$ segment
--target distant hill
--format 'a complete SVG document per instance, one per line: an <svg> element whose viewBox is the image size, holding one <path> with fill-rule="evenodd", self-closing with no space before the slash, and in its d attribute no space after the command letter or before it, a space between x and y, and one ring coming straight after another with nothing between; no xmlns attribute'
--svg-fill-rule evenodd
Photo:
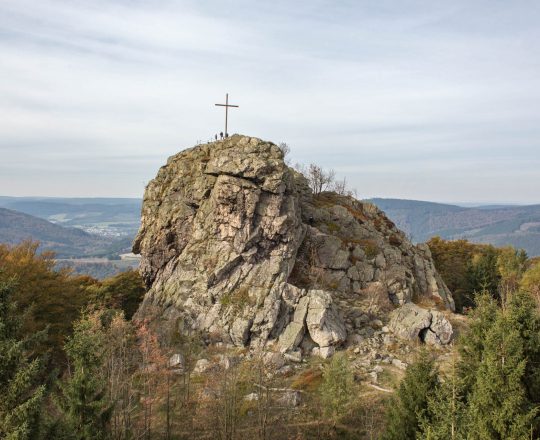
<svg viewBox="0 0 540 440"><path fill-rule="evenodd" d="M41 243L40 250L52 250L60 257L64 258L97 255L109 255L121 250L109 239L88 233L80 229L60 226L43 219L9 209L0 208L0 243L16 244L24 240L30 239Z"/></svg>
<svg viewBox="0 0 540 440"><path fill-rule="evenodd" d="M369 200L381 209L403 230L416 242L423 242L436 235L449 239L465 238L471 241L481 243L490 243L497 246L512 245L518 248L524 248L530 256L540 256L540 205L514 206L485 206L472 208L446 204L410 200L374 198Z"/></svg>
<svg viewBox="0 0 540 440"><path fill-rule="evenodd" d="M514 246L526 249L530 256L540 256L540 205L520 206L490 206L466 207L448 204L410 200L373 198L369 200L386 212L389 217L416 242L423 242L436 235L449 239L466 238L473 242L490 243L498 246L510 244ZM119 198L54 198L32 197L0 197L0 207L22 212L54 223L59 226L74 227L90 233L92 237L98 235L107 239L108 247L103 249L92 240L87 248L83 245L71 249L84 250L84 253L70 254L78 256L101 255L105 252L127 252L140 225L141 199Z"/></svg>
<svg viewBox="0 0 540 440"><path fill-rule="evenodd" d="M111 238L127 238L131 241L138 229L140 220L141 200L126 198L54 198L32 197L0 197L0 207L18 211L38 217L63 226L77 227L91 233Z"/></svg>

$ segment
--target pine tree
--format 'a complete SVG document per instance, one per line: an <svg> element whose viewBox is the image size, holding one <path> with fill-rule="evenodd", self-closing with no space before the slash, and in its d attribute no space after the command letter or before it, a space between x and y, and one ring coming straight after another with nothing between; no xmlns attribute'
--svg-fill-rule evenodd
<svg viewBox="0 0 540 440"><path fill-rule="evenodd" d="M465 406L463 399L463 383L458 374L457 367L456 357L454 352L450 373L432 396L428 400L427 410L422 416L420 422L420 431L417 436L417 440L463 440L467 438L467 433L466 426L464 422Z"/></svg>
<svg viewBox="0 0 540 440"><path fill-rule="evenodd" d="M535 300L529 292L516 291L509 299L506 315L510 322L515 327L523 341L524 357L526 360L525 383L529 397L535 404L540 404L540 315L535 305Z"/></svg>
<svg viewBox="0 0 540 440"><path fill-rule="evenodd" d="M22 318L16 314L17 307L12 298L14 283L10 282L0 282L0 388L1 392L0 403L0 438L12 440L23 440L36 438L39 425L39 414L45 391L44 385L36 386L40 365L39 359L29 360L28 351L30 340L26 338L20 338L20 332L22 324Z"/></svg>
<svg viewBox="0 0 540 440"><path fill-rule="evenodd" d="M58 402L63 412L63 422L68 439L85 440L99 440L107 438L107 429L110 419L113 406L107 399L106 384L106 378L100 373L103 362L104 342L104 336L101 326L99 313L84 317L76 323L73 336L68 339L65 347L70 363L70 375L67 381L60 386L62 394Z"/></svg>
<svg viewBox="0 0 540 440"><path fill-rule="evenodd" d="M417 361L408 368L404 378L400 385L395 398L390 403L386 416L387 421L386 426L386 430L382 437L383 440L414 440L419 429L420 421L426 414L429 399L433 397L437 391L438 387L438 381L437 372L433 360L429 355L427 351L422 350Z"/></svg>
<svg viewBox="0 0 540 440"><path fill-rule="evenodd" d="M483 292L475 296L476 307L471 315L469 331L460 338L458 347L461 360L458 365L458 374L461 378L463 386L463 398L466 401L473 388L477 376L477 372L481 362L487 335L494 323L499 310L497 303L488 292Z"/></svg>
<svg viewBox="0 0 540 440"><path fill-rule="evenodd" d="M514 322L501 311L495 319L495 322L487 334L481 362L478 369L473 390L471 394L468 407L469 423L469 435L471 439L484 440L526 439L530 438L530 433L536 410L528 399L526 389L523 382L526 374L526 360L524 356L524 342Z"/></svg>
<svg viewBox="0 0 540 440"><path fill-rule="evenodd" d="M328 417L335 424L340 416L344 415L347 406L351 399L351 393L353 382L353 376L350 370L346 357L341 352L334 355L328 365L324 368L323 381L320 388L322 406L326 417Z"/></svg>
<svg viewBox="0 0 540 440"><path fill-rule="evenodd" d="M490 245L481 248L480 253L473 256L469 268L469 277L472 288L474 292L488 292L494 297L498 296L497 290L499 285L500 277L497 265L497 260L498 256L497 249Z"/></svg>

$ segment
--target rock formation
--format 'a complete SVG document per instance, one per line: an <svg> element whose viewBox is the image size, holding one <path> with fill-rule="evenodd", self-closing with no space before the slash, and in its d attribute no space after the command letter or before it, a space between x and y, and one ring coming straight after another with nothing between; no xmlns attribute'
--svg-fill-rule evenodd
<svg viewBox="0 0 540 440"><path fill-rule="evenodd" d="M132 250L142 255L141 273L149 289L136 318L156 320L163 334L190 329L198 329L211 340L242 346L274 346L284 352L304 354L311 351L326 356L358 329L379 316L385 321L392 309L409 303L415 298L426 298L443 308L454 310L452 296L435 270L427 245L413 245L375 205L332 193L312 194L306 178L285 164L281 150L274 144L250 137L235 135L222 141L197 146L172 156L148 185L144 197L141 226ZM445 320L429 311L430 323L417 332L428 327L434 336L421 335L428 341L447 343Z"/></svg>
<svg viewBox="0 0 540 440"><path fill-rule="evenodd" d="M390 322L388 326L393 333L405 339L409 339L413 340L417 338L424 342L434 345L443 345L449 343L453 335L453 331L451 326L442 313L438 311L432 311L423 309L412 303L407 303L392 312L390 316Z"/></svg>

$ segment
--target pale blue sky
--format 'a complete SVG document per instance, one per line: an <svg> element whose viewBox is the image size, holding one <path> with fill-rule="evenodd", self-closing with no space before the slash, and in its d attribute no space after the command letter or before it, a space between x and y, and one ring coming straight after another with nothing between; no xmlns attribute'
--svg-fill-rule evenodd
<svg viewBox="0 0 540 440"><path fill-rule="evenodd" d="M81 196L142 196L144 185L170 155L222 130L223 113L212 104L223 101L226 91L240 108L231 111L229 130L291 145L293 162L316 162L345 176L361 197L397 197L449 202L501 202L540 203L540 1L299 1L1 0L0 9L0 195Z"/></svg>

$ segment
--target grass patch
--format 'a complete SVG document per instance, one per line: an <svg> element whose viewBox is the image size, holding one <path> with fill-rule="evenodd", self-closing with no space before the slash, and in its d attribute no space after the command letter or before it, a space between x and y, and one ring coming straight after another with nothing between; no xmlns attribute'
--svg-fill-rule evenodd
<svg viewBox="0 0 540 440"><path fill-rule="evenodd" d="M325 223L326 227L330 233L335 233L339 232L341 228L337 223L330 221L329 221Z"/></svg>
<svg viewBox="0 0 540 440"><path fill-rule="evenodd" d="M358 243L364 251L366 255L367 258L370 259L375 258L378 253L378 246L375 240L371 239L364 239L359 241Z"/></svg>
<svg viewBox="0 0 540 440"><path fill-rule="evenodd" d="M313 204L318 207L326 207L326 208L334 206L340 202L340 197L338 194L331 192L323 192L318 194L313 197Z"/></svg>
<svg viewBox="0 0 540 440"><path fill-rule="evenodd" d="M254 305L255 302L253 298L250 297L249 292L249 287L244 286L231 292L224 295L220 298L220 303L225 307L229 307L233 308L237 312L243 310L246 306L250 305Z"/></svg>
<svg viewBox="0 0 540 440"><path fill-rule="evenodd" d="M348 210L351 215L360 223L362 224L368 221L368 217L361 211L354 208L348 205L343 206Z"/></svg>
<svg viewBox="0 0 540 440"><path fill-rule="evenodd" d="M378 380L381 386L385 388L396 389L398 388L401 380L404 374L401 370L398 370L391 367L385 367L383 372L378 375Z"/></svg>
<svg viewBox="0 0 540 440"><path fill-rule="evenodd" d="M307 391L312 392L316 391L319 387L322 381L322 371L317 368L312 368L302 372L293 380L291 384L291 388L299 390Z"/></svg>

